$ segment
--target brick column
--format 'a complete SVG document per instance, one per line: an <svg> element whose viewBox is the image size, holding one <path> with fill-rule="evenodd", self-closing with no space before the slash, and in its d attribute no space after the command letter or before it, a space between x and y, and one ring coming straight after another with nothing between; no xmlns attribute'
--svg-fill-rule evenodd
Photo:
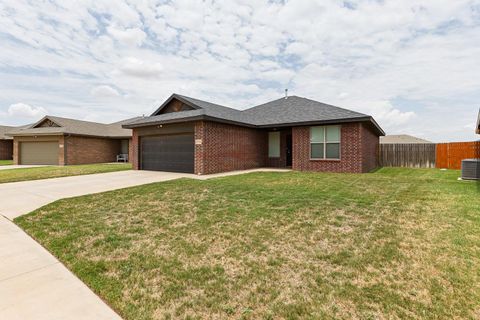
<svg viewBox="0 0 480 320"><path fill-rule="evenodd" d="M58 163L60 166L64 166L66 163L66 159L67 161L69 160L64 158L66 158L66 151L67 147L66 144L68 137L66 140L64 136L60 136L58 141L59 145L58 158Z"/></svg>
<svg viewBox="0 0 480 320"><path fill-rule="evenodd" d="M135 128L132 131L132 137L129 141L129 162L132 163L132 168L135 170L139 170L139 141L138 132Z"/></svg>
<svg viewBox="0 0 480 320"><path fill-rule="evenodd" d="M195 142L194 140L195 145L194 158L194 173L199 175L204 173L205 165L204 167L205 155L205 124L203 121L199 121L194 124L195 129L194 136Z"/></svg>
<svg viewBox="0 0 480 320"><path fill-rule="evenodd" d="M17 139L18 138L14 138L13 143L13 159L14 165L18 165L19 163L19 143Z"/></svg>

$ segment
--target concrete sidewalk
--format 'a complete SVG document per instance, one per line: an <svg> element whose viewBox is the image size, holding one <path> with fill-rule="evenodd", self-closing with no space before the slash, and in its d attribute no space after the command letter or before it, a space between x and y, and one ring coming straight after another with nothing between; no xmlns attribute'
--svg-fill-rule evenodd
<svg viewBox="0 0 480 320"><path fill-rule="evenodd" d="M0 319L19 320L83 319L121 319L118 315L46 250L5 217L0 217L0 274Z"/></svg>
<svg viewBox="0 0 480 320"><path fill-rule="evenodd" d="M288 171L277 169L255 169L202 176L190 174L147 171L126 171L10 183L0 184L0 216L0 242L0 319L45 320L121 319L118 315L62 264L45 249L9 220L21 215L28 213L58 199L118 189L133 186L182 178L207 179L260 171Z"/></svg>

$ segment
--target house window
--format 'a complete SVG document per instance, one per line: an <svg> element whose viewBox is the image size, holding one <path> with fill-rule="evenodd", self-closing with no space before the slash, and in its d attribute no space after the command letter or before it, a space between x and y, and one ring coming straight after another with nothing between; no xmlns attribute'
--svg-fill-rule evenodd
<svg viewBox="0 0 480 320"><path fill-rule="evenodd" d="M340 159L340 126L316 126L310 128L310 139L311 155L311 159Z"/></svg>
<svg viewBox="0 0 480 320"><path fill-rule="evenodd" d="M280 157L280 132L269 132L268 135L268 154L269 158Z"/></svg>

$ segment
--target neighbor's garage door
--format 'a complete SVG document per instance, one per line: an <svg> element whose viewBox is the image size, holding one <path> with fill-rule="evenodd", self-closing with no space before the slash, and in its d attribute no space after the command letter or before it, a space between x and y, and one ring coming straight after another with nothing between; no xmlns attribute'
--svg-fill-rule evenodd
<svg viewBox="0 0 480 320"><path fill-rule="evenodd" d="M194 173L194 138L193 134L176 134L174 135L168 135L141 137L141 168L144 170L151 170L175 172L179 172Z"/></svg>
<svg viewBox="0 0 480 320"><path fill-rule="evenodd" d="M33 164L58 165L58 157L59 145L58 140L54 142L20 142L20 164L29 165Z"/></svg>

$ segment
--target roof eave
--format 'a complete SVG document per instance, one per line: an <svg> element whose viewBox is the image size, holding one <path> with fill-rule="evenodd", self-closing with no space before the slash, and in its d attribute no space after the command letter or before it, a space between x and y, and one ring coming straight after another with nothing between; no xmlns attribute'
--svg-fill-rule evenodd
<svg viewBox="0 0 480 320"><path fill-rule="evenodd" d="M47 132L49 133L43 132L28 132L22 133L18 132L20 133L6 133L6 135L13 137L35 136L56 136L65 135L65 133L63 132Z"/></svg>
<svg viewBox="0 0 480 320"><path fill-rule="evenodd" d="M107 139L129 139L133 136L129 135L114 136L108 135L96 135L92 134L76 133L65 133L66 136L74 136L91 137Z"/></svg>
<svg viewBox="0 0 480 320"><path fill-rule="evenodd" d="M171 124L176 123L196 121L201 120L210 121L229 124L253 128L258 127L258 126L251 124L232 120L221 118L205 115L200 115L196 116L186 117L175 119L163 120L144 122L122 125L123 128L128 129L132 129L141 127L145 127L158 125L163 124Z"/></svg>
<svg viewBox="0 0 480 320"><path fill-rule="evenodd" d="M153 126L163 124L179 123L184 122L188 122L198 120L203 120L205 116L201 115L187 117L175 119L163 120L144 122L128 124L122 125L122 128L127 129L133 129L143 127Z"/></svg>
<svg viewBox="0 0 480 320"><path fill-rule="evenodd" d="M131 124L122 125L123 128L130 129L159 125L164 124L169 124L195 121L200 120L204 120L235 125L253 128L268 128L287 127L311 125L331 124L338 123L365 122L370 122L380 136L384 136L385 133L371 116L346 119L333 119L327 120L307 121L275 124L257 125L225 119L204 115L198 115L200 116L185 117L176 119L162 120Z"/></svg>
<svg viewBox="0 0 480 320"><path fill-rule="evenodd" d="M379 136L383 136L386 134L377 123L371 116L364 116L364 117L336 119L304 121L287 123L276 124L258 125L257 128L268 128L285 127L302 126L313 125L332 124L341 123L364 122L369 122L373 125Z"/></svg>
<svg viewBox="0 0 480 320"><path fill-rule="evenodd" d="M112 135L114 136L108 135L98 135L82 133L74 132L47 132L49 133L44 132L38 133L40 132L24 132L22 133L6 133L7 136L14 137L19 137L40 136L78 136L95 137L109 139L127 139L131 138L131 135Z"/></svg>

